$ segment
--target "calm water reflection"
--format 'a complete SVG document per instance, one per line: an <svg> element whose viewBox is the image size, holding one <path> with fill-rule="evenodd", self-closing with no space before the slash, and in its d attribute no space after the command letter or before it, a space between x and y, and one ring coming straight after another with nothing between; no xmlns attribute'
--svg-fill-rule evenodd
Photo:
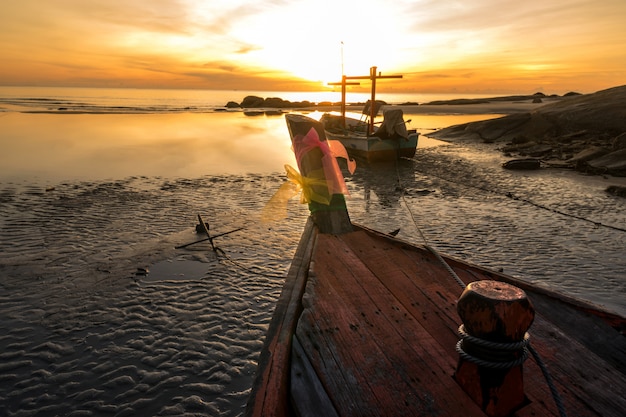
<svg viewBox="0 0 626 417"><path fill-rule="evenodd" d="M53 184L60 181L75 180L102 180L119 179L135 176L157 176L193 178L205 175L283 172L285 164L295 164L288 133L283 116L267 116L249 117L240 112L137 114L40 114L9 112L0 114L0 182L21 181ZM424 134L434 129L465 122L495 117L498 115L407 115L412 121L411 126ZM422 136L419 147L433 146L433 141ZM322 113L311 113L312 118L319 117Z"/></svg>
<svg viewBox="0 0 626 417"><path fill-rule="evenodd" d="M84 180L115 179L138 176L197 177L203 175L282 171L284 163L293 163L290 141L283 117L257 117L252 120L241 113L119 114L40 114L6 113L0 116L0 181L30 180L51 182L78 179Z"/></svg>

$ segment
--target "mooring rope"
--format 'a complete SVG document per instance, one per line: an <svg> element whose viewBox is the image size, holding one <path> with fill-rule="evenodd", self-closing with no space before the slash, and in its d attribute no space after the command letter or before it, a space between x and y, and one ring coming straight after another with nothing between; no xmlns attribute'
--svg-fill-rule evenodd
<svg viewBox="0 0 626 417"><path fill-rule="evenodd" d="M414 214L405 198L405 189L402 183L401 176L399 170L398 158L396 158L395 166L398 186L398 189L401 190L401 199L411 218L411 221L421 237L423 241L423 246L436 257L439 262L440 262L462 289L464 289L466 285L459 277L445 260L441 256L436 249L430 246L426 237L419 226L419 225Z"/></svg>
<svg viewBox="0 0 626 417"><path fill-rule="evenodd" d="M537 364L541 370L544 377L550 390L558 410L561 417L568 417L561 397L554 383L550 373L542 359L537 351L529 344L528 349Z"/></svg>
<svg viewBox="0 0 626 417"><path fill-rule="evenodd" d="M502 196L531 205L540 209L552 212L559 215L572 218L593 224L596 227L601 227L623 232L626 232L626 228L605 224L604 223L589 219L585 217L566 212L550 207L537 203L529 199L518 196L510 192L500 192L486 187L464 183L429 172L415 170L429 176L433 176L448 182L470 188L472 188Z"/></svg>
<svg viewBox="0 0 626 417"><path fill-rule="evenodd" d="M229 262L236 267L245 272L267 278L284 278L284 274L269 274L265 272L255 270L251 268L246 266L230 257L224 250L216 246L215 249L216 256L219 263L222 263L223 260Z"/></svg>
<svg viewBox="0 0 626 417"><path fill-rule="evenodd" d="M245 272L268 278L284 278L284 275L266 273L257 271L242 264L242 263L235 260L230 256L220 247L215 244L214 239L220 237L249 228L250 226L239 227L227 232L211 235L208 223L205 223L206 227L207 237L193 242L181 245L175 247L175 249L181 249L203 242L209 242L211 246L211 249L215 255L216 261L221 264L225 261L229 262L237 268ZM196 225L196 230L202 226ZM199 221L201 221L201 217L199 215Z"/></svg>
<svg viewBox="0 0 626 417"><path fill-rule="evenodd" d="M527 358L529 352L539 367L550 390L559 413L560 417L567 417L563 401L545 364L537 351L531 346L528 333L526 333L524 340L515 344L516 346L520 343L524 344L522 354L522 356L515 361L502 363L487 361L475 357L466 353L463 349L463 344L464 336L461 335L462 339L458 341L456 348L457 352L468 360L476 363L481 366L492 367L506 366L501 370L522 364ZM397 160L395 165L398 185L398 189L401 190L401 199L411 218L413 224L424 242L423 246L433 254L445 268L462 289L465 289L466 285L458 276L437 250L430 246L424 234L419 226L414 214L405 198L405 189L402 183ZM622 231L626 230L606 225L583 218L547 208L523 199L515 198L541 208L547 209L556 213L577 218L593 223L597 226L602 226ZM458 331L464 330L465 338L471 337L472 342L479 344L486 342L489 343L494 343L468 335L465 331L462 324ZM466 185L471 187L498 194L494 191L481 187ZM501 348L508 348L510 344L497 344ZM440 178L450 182L456 182L437 176ZM506 195L512 198L511 195Z"/></svg>
<svg viewBox="0 0 626 417"><path fill-rule="evenodd" d="M487 340L470 335L465 331L463 323L459 328L458 332L461 338L456 345L456 350L463 359L483 367L494 369L506 370L521 365L528 358L529 354L528 348L530 340L530 335L526 332L522 341L509 343L500 343ZM483 348L488 351L494 356L499 356L504 353L520 353L519 357L513 360L505 361L492 361L468 353L465 349L465 343Z"/></svg>

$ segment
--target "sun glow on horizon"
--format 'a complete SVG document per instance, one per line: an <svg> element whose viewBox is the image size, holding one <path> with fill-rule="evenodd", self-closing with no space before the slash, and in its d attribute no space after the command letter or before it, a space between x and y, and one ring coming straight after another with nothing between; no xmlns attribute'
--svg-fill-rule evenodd
<svg viewBox="0 0 626 417"><path fill-rule="evenodd" d="M454 92L532 91L541 88L556 88L555 93L580 90L590 92L626 83L626 2L622 0L583 0L573 3L568 0L514 2L510 0L477 0L471 3L448 0L365 0L358 3L324 0L296 0L289 2L270 0L138 0L122 3L97 0L64 0L60 2L21 1L0 3L0 22L4 30L0 32L0 83L6 85L37 85L233 89L288 91L328 89L327 83L341 81L342 69L346 75L368 75L369 67L376 66L385 74L405 74L403 81L385 83L392 88L409 91Z"/></svg>
<svg viewBox="0 0 626 417"><path fill-rule="evenodd" d="M317 7L311 8L309 3L297 2L289 3L274 12L274 19L281 24L268 26L266 20L258 16L250 16L238 22L235 32L242 38L254 39L258 46L240 58L245 62L254 62L262 66L280 68L298 78L324 83L341 81L342 67L346 74L359 75L367 75L369 68L379 62L391 67L399 64L391 49L385 47L391 37L400 35L400 23L395 32L373 33L368 38L365 22L374 22L378 19L401 22L399 17L394 15L391 9L380 10L376 5L377 1L368 0L359 3L359 9L342 2L320 2ZM358 19L348 18L356 12L360 13Z"/></svg>

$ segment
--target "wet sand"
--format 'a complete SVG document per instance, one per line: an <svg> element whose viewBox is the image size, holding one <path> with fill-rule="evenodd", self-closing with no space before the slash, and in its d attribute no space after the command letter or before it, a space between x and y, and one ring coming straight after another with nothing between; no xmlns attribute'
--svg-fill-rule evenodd
<svg viewBox="0 0 626 417"><path fill-rule="evenodd" d="M496 101L472 104L396 104L393 108L402 108L404 115L417 115L456 114L470 115L501 114L511 114L531 111L543 105L555 102L563 99L558 97L548 97L543 99L541 103L533 103L531 99L524 100ZM320 112L331 111L340 112L340 106L334 105L332 106L319 106L307 110ZM363 110L363 106L355 105L349 105L346 112L359 113ZM381 110L381 115L384 110L384 105Z"/></svg>
<svg viewBox="0 0 626 417"><path fill-rule="evenodd" d="M267 226L257 221L265 199L283 179L278 176L226 176L184 180L172 180L137 178L117 182L64 184L48 191L34 187L23 192L4 190L0 209L3 218L2 237L0 315L0 415L239 415L246 398L274 302L277 298L306 214L299 205L293 207L290 223ZM194 229L196 213L202 213L216 234L245 226L245 230L215 240L228 256L218 259L206 242L178 251L174 246L200 239ZM246 191L257 193L260 199L251 201Z"/></svg>
<svg viewBox="0 0 626 417"><path fill-rule="evenodd" d="M251 386L265 331L308 213L305 207L292 200L285 220L268 224L260 222L261 209L285 179L278 166L275 171L199 176L144 175L110 179L2 183L0 197L0 415L23 416L241 415ZM569 171L510 172L501 169L502 155L485 144L442 144L433 140L431 147L420 148L415 158L398 165L363 167L347 179L351 194L348 205L353 221L384 231L402 228L399 237L420 244L420 229L438 250L589 300L624 314L626 233L617 229L626 226L626 200L605 194L606 185L624 183L622 178L588 177ZM225 255L217 256L206 242L178 250L173 247L200 239L193 227L200 212L216 234L242 227L247 229L215 240ZM407 207L415 214L415 225Z"/></svg>

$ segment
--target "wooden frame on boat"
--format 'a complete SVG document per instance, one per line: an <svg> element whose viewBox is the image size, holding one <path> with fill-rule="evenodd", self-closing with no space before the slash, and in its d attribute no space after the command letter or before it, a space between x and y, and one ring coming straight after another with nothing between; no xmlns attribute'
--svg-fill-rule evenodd
<svg viewBox="0 0 626 417"><path fill-rule="evenodd" d="M321 122L325 126L327 139L338 140L343 144L351 156L370 162L392 161L399 158L411 158L415 155L419 134L416 129L406 130L405 123L400 109L391 109L390 111L399 112L399 119L394 118L387 125L385 120L378 130L375 127L375 119L379 110L376 99L376 84L378 79L395 79L402 78L402 75L383 75L377 72L377 67L371 67L369 76L349 76L343 75L341 82L331 83L329 85L341 85L341 115L324 114ZM346 86L358 84L348 80L371 80L371 99L365 107L364 113L367 117L367 122L360 120L346 117Z"/></svg>

